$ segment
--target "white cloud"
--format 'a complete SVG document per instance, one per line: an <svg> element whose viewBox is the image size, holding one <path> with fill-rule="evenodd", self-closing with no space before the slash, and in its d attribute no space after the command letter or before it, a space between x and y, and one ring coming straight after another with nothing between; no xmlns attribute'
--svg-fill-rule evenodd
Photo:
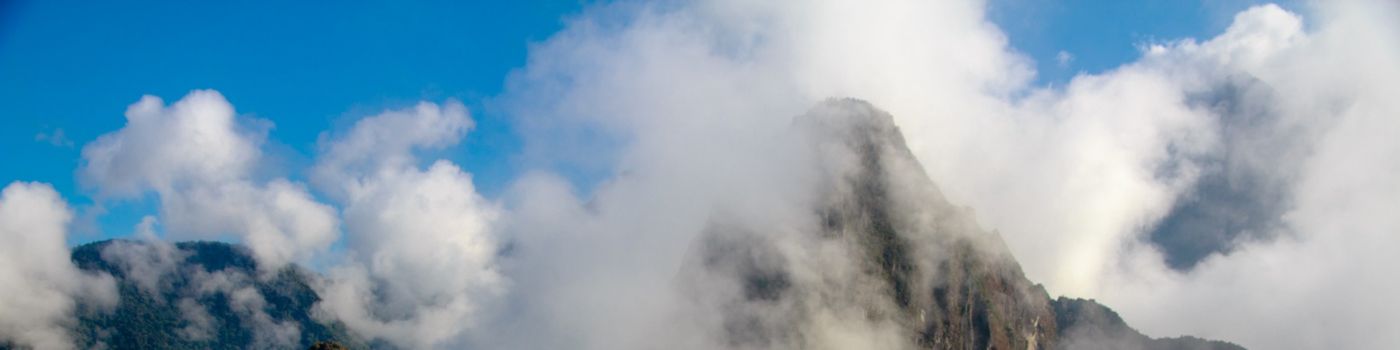
<svg viewBox="0 0 1400 350"><path fill-rule="evenodd" d="M1384 62L1400 62L1400 40L1396 25L1400 10L1394 3L1357 1L1314 4L1311 31L1303 32L1297 17L1272 7L1260 7L1241 13L1227 33L1201 45L1183 44L1167 48L1167 54L1208 62L1202 65L1257 79L1246 96L1268 104L1278 125L1304 130L1291 147L1300 149L1264 166L1274 171L1286 170L1290 209L1281 215L1282 227L1274 240L1240 243L1238 251L1208 259L1198 268L1183 274L1164 272L1142 257L1126 256L1129 265L1118 276L1111 276L1102 292L1104 299L1119 306L1127 318L1156 333L1192 333L1238 340L1245 345L1263 348L1385 348L1400 343L1394 334L1371 330L1398 326L1388 315L1399 311L1389 296L1400 292L1400 284L1382 277L1400 263L1393 249L1400 223L1391 212L1400 207L1400 180L1393 176L1400 167L1400 143L1385 130L1397 130L1400 105L1387 96L1400 89L1400 68ZM1288 138L1282 133L1271 137Z"/></svg>
<svg viewBox="0 0 1400 350"><path fill-rule="evenodd" d="M1061 68L1068 68L1075 58L1074 55L1066 51L1061 50L1056 53L1055 58L1057 65Z"/></svg>
<svg viewBox="0 0 1400 350"><path fill-rule="evenodd" d="M330 139L324 134L321 141L324 151L317 160L313 175L324 191L353 197L366 186L358 182L381 171L393 171L417 166L414 150L436 149L456 144L474 124L463 105L457 102L450 102L444 105L422 102L412 108L387 111L381 114L360 120L346 134Z"/></svg>
<svg viewBox="0 0 1400 350"><path fill-rule="evenodd" d="M499 210L476 193L469 175L447 160L438 160L426 169L418 168L415 152L455 144L473 124L462 105L454 102L442 106L424 103L408 110L394 110L360 120L344 136L326 141L325 150L315 170L321 185L343 197L348 258L329 272L329 280L318 289L323 299L317 308L344 322L350 329L366 337L382 339L407 348L443 347L476 325L480 307L504 291L504 281L495 269L495 257L499 249L491 229Z"/></svg>
<svg viewBox="0 0 1400 350"><path fill-rule="evenodd" d="M106 134L84 147L83 156L86 163L80 174L102 193L120 196L135 196L148 189L169 193L190 186L236 180L247 175L260 155L258 146L265 137L265 132L245 129L236 123L233 107L217 92L210 90L197 90L167 108L159 97L146 95L126 110L126 126L115 132Z"/></svg>
<svg viewBox="0 0 1400 350"><path fill-rule="evenodd" d="M67 226L73 215L67 205L48 184L16 182L6 186L0 194L0 240L7 243L0 245L0 316L0 342L41 349L70 349L74 347L67 327L74 323L74 313L79 301L94 307L110 307L117 302L116 287L111 276L84 273L71 263L66 242Z"/></svg>
<svg viewBox="0 0 1400 350"><path fill-rule="evenodd" d="M104 135L83 148L84 167L79 171L84 181L105 196L136 197L149 190L159 195L161 215L168 235L176 239L236 237L251 247L263 268L274 270L289 262L301 261L328 247L337 237L337 218L334 208L316 201L302 185L279 179L263 182L255 181L253 172L261 157L260 145L266 136L266 122L253 120L239 121L232 107L217 91L197 90L168 107L157 97L146 96L126 110L127 123L122 129Z"/></svg>
<svg viewBox="0 0 1400 350"><path fill-rule="evenodd" d="M35 141L47 143L53 146L58 147L70 148L74 145L73 141L66 136L64 129L60 128L56 128L51 131L41 131L35 135Z"/></svg>
<svg viewBox="0 0 1400 350"><path fill-rule="evenodd" d="M423 103L409 109L391 111L361 120L343 135L322 138L323 151L311 173L316 185L342 205L346 224L344 257L321 256L333 265L320 291L325 301L319 307L360 334L412 348L444 346L472 327L481 306L506 288L492 261L499 250L490 228L498 213L494 205L477 195L469 175L450 162L439 161L421 170L415 153L456 144L473 125L463 105L453 102L442 105ZM85 165L79 173L103 197L132 198L154 191L160 201L160 223L167 239L236 237L251 248L260 268L268 273L288 263L306 261L339 239L340 222L338 210L313 198L305 186L283 179L259 180L255 173L261 162L261 146L269 125L264 121L237 118L231 105L215 91L196 91L170 106L150 95L128 108L126 125L84 147ZM113 249L109 258L124 264L143 289L156 290L170 266L169 245L157 242L146 249ZM257 325L263 345L285 344L295 332L296 324L279 324L264 315L261 296L225 288L213 291L227 294L250 324ZM156 239L154 217L147 217L138 228L143 239ZM200 327L187 329L188 336L204 336Z"/></svg>

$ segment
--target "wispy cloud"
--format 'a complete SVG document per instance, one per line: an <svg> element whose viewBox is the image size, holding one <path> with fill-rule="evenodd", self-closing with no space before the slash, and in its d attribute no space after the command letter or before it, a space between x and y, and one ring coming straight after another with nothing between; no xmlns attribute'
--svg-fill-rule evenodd
<svg viewBox="0 0 1400 350"><path fill-rule="evenodd" d="M60 128L56 128L50 131L42 131L36 134L34 138L35 141L49 144L57 147L72 148L74 145L73 141L66 136L64 129Z"/></svg>
<svg viewBox="0 0 1400 350"><path fill-rule="evenodd" d="M1061 50L1057 52L1055 56L1056 64L1061 68L1068 68L1074 60L1074 55L1066 51Z"/></svg>

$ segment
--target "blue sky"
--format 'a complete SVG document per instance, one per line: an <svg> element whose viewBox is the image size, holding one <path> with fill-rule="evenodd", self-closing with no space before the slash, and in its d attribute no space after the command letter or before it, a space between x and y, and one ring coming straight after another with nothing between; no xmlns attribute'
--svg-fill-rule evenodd
<svg viewBox="0 0 1400 350"><path fill-rule="evenodd" d="M22 180L52 183L81 213L95 202L74 176L84 144L123 125L123 110L145 93L173 101L193 89L212 88L224 94L240 113L275 122L267 151L285 163L307 163L320 132L342 128L359 117L422 100L459 99L471 108L478 127L446 155L474 174L477 186L486 197L494 197L523 169L514 158L521 144L511 127L511 116L491 106L509 72L524 65L530 43L544 40L562 27L565 19L588 6L576 0L549 0L521 2L349 2L333 6L269 1L225 2L151 1L114 2L60 1L0 1L0 183ZM1230 16L1251 4L1246 1L1209 1L997 0L990 3L989 16L1005 31L1012 46L1035 60L1039 84L1062 84L1079 72L1098 72L1136 59L1140 42L1215 35L1229 23ZM77 242L127 234L140 217L154 210L153 199L106 203L107 214L94 215L97 225L72 237ZM1059 60L1062 51L1073 59Z"/></svg>

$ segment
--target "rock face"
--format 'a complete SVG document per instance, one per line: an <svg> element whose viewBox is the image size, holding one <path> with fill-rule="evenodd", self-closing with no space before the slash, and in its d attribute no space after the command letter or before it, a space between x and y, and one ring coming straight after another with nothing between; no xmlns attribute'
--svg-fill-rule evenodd
<svg viewBox="0 0 1400 350"><path fill-rule="evenodd" d="M688 272L704 283L731 284L733 293L696 297L717 307L726 345L735 348L848 348L877 344L882 348L991 349L1087 348L1101 340L1099 336L1128 334L1114 327L1132 330L1120 322L1080 321L1082 303L1051 300L1042 286L1029 282L997 233L978 228L970 213L949 203L917 163L890 115L860 100L828 100L793 122L811 152L818 175L810 226L787 233L766 232L776 228L715 221L702 239L696 271ZM1113 343L1107 348L1158 348L1162 346L1213 344L1190 338L1156 341L1135 332L1134 342ZM1075 343L1061 342L1071 330Z"/></svg>
<svg viewBox="0 0 1400 350"><path fill-rule="evenodd" d="M346 350L347 348L343 346L338 343L332 342L317 342L307 349L312 350Z"/></svg>
<svg viewBox="0 0 1400 350"><path fill-rule="evenodd" d="M1068 349L1101 350L1126 349L1160 350L1175 349L1200 350L1243 350L1240 346L1225 342L1208 340L1187 336L1171 338L1152 339L1131 328L1112 310L1091 300L1060 297L1053 302L1057 319L1061 327L1059 348Z"/></svg>

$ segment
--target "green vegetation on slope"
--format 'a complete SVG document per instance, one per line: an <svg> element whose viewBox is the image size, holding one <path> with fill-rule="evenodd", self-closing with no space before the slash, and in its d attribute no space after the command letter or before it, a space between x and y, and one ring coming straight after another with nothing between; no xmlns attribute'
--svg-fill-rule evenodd
<svg viewBox="0 0 1400 350"><path fill-rule="evenodd" d="M310 286L312 274L296 266L288 266L266 277L259 278L256 264L245 248L218 242L183 242L175 244L174 264L166 271L134 270L132 264L116 261L109 248L150 247L148 243L125 241L103 241L76 247L72 253L72 261L82 269L109 273L118 280L119 303L114 310L99 310L91 306L80 304L75 338L78 348L92 348L101 345L116 349L226 349L295 347L304 348L318 341L333 340L343 344L357 344L342 325L321 323L312 317L312 308L319 298ZM144 279L155 282L154 288L142 285Z"/></svg>

